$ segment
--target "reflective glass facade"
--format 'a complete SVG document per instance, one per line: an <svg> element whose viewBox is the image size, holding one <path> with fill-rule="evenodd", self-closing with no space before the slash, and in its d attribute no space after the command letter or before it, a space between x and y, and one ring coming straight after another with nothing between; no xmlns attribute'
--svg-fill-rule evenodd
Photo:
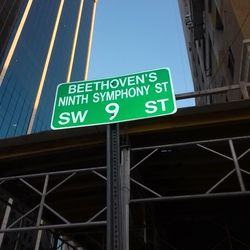
<svg viewBox="0 0 250 250"><path fill-rule="evenodd" d="M87 61L87 56L89 49L89 42L94 4L94 0L0 0L0 6L1 23L4 30L0 34L1 47L0 56L0 138L12 137L26 134L30 122L34 117L34 123L32 123L32 132L38 132L50 129L50 123L56 87L59 83L66 81L68 75L70 60L74 54L70 80L82 80L86 69ZM19 37L12 55L10 55L11 47L15 42L15 37L19 31ZM37 96L39 86L42 87L41 95ZM20 26L26 13L26 18L21 30ZM79 21L79 31L77 32L77 24ZM8 22L2 23L9 16ZM39 101L38 107L34 106ZM1 10L5 5L5 11ZM75 46L74 48L74 39L76 39ZM79 11L82 5L82 11Z"/></svg>

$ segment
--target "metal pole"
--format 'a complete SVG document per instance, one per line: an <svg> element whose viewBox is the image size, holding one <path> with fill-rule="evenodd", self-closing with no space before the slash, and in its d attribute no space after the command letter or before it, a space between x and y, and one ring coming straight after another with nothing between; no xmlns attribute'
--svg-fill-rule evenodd
<svg viewBox="0 0 250 250"><path fill-rule="evenodd" d="M40 223L42 216L44 206L46 194L48 185L49 177L50 176L46 175L44 183L43 191L42 193L40 205L37 219L36 226L39 226L40 224Z"/></svg>
<svg viewBox="0 0 250 250"><path fill-rule="evenodd" d="M250 98L249 95L247 87L247 82L241 81L239 83L241 92L242 94L243 99L245 100ZM249 60L248 63L249 65Z"/></svg>
<svg viewBox="0 0 250 250"><path fill-rule="evenodd" d="M246 197L250 197L250 191L246 191L244 192L240 191L238 192L228 192L222 193L202 194L190 195L170 196L159 197L149 198L144 198L134 199L130 200L130 204L142 203L157 202L169 202L188 201L206 199L211 199L230 198L235 198Z"/></svg>
<svg viewBox="0 0 250 250"><path fill-rule="evenodd" d="M121 184L120 171L120 151L119 128L119 124L112 124L107 126L107 246L106 250L123 250L122 238L121 234L122 230L122 222L121 217L122 219L121 202L121 192L120 188Z"/></svg>
<svg viewBox="0 0 250 250"><path fill-rule="evenodd" d="M44 207L45 199L47 191L49 179L49 175L46 175L43 188L43 192L42 193L40 205L37 218L36 227L38 227L42 222L43 224L42 220L42 216ZM43 232L39 230L37 234L36 242L35 246L35 250L37 250L39 249L42 233Z"/></svg>
<svg viewBox="0 0 250 250"><path fill-rule="evenodd" d="M91 223L85 222L80 223L62 224L49 225L39 226L35 226L23 227L4 229L0 229L0 233L16 232L20 231L24 231L43 230L56 229L73 228L77 228L81 227L82 228L87 227L104 226L106 225L106 221L97 221L93 222L89 222Z"/></svg>
<svg viewBox="0 0 250 250"><path fill-rule="evenodd" d="M239 164L236 154L233 142L230 138L229 143L230 147L234 163L235 168L239 182L241 190L242 191L246 191L245 185L243 179L239 165Z"/></svg>
<svg viewBox="0 0 250 250"><path fill-rule="evenodd" d="M13 199L11 198L8 199L8 204L6 206L4 215L1 226L1 230L2 230L6 229L8 222L11 210L11 206L13 205ZM4 235L4 234L5 233L0 233L0 249L3 241Z"/></svg>
<svg viewBox="0 0 250 250"><path fill-rule="evenodd" d="M120 171L121 179L121 188L122 208L122 237L123 241L122 242L123 246L122 250L129 250L129 212L130 192L130 149L128 148L123 148L121 154L122 159L121 160L121 167Z"/></svg>
<svg viewBox="0 0 250 250"><path fill-rule="evenodd" d="M159 148L157 149L165 148L176 147L183 146L187 146L197 144L207 143L220 142L231 140L239 140L248 139L250 138L249 134L248 136L231 137L225 138L215 139L199 141L186 142L178 143L168 144L162 145L148 146L144 147L132 148L131 151L137 151L153 149ZM0 179L1 181L1 177Z"/></svg>
<svg viewBox="0 0 250 250"><path fill-rule="evenodd" d="M90 168L78 169L67 170L61 171L47 172L36 174L23 175L15 176L6 177L0 178L0 181L5 181L24 178L30 178L39 177L47 175L51 176L55 175L59 175L71 173L75 172L77 173L88 172L92 172L96 170L105 170L106 168L106 166L103 166L99 167L94 167Z"/></svg>

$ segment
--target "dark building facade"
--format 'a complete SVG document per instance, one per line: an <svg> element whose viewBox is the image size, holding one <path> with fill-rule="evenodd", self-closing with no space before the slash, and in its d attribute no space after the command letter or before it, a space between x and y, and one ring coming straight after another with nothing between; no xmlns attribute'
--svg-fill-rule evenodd
<svg viewBox="0 0 250 250"><path fill-rule="evenodd" d="M250 5L249 0L234 0L230 1L208 0L179 0L180 10L189 58L194 84L195 91L200 91L218 88L228 88L228 91L216 94L210 96L200 97L196 99L197 105L209 104L214 103L229 102L244 99L249 99L249 95L250 71L249 53L250 49ZM239 87L237 90L237 84Z"/></svg>
<svg viewBox="0 0 250 250"><path fill-rule="evenodd" d="M0 33L0 131L0 138L12 137L50 129L50 121L56 87L59 83L69 81L85 79L87 75L92 31L96 4L95 0L10 0L12 1L1 0L0 7L0 20L1 24Z"/></svg>

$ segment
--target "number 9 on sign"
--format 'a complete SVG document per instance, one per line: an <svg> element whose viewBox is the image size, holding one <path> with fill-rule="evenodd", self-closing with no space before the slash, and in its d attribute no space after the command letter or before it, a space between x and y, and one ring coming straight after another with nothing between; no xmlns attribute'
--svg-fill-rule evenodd
<svg viewBox="0 0 250 250"><path fill-rule="evenodd" d="M113 120L117 115L119 111L119 105L116 103L112 103L108 104L105 108L105 111L109 114L111 115L109 119L109 120Z"/></svg>

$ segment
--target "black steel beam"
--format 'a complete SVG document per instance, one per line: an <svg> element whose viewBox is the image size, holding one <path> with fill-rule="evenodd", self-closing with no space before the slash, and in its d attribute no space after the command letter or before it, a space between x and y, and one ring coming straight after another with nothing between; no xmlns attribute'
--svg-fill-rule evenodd
<svg viewBox="0 0 250 250"><path fill-rule="evenodd" d="M121 235L122 229L122 224L121 217L122 219L121 198L121 192L120 187L121 179L119 175L120 169L120 152L119 129L119 124L112 124L107 126L107 245L106 249L113 250L122 250L122 239Z"/></svg>
<svg viewBox="0 0 250 250"><path fill-rule="evenodd" d="M51 225L39 226L22 227L16 228L12 228L1 230L0 229L0 233L16 232L23 231L43 230L52 229L58 229L75 228L79 227L84 228L86 228L100 226L104 226L106 225L106 221L97 221L95 222L89 222L91 223L86 222L80 223L62 224Z"/></svg>
<svg viewBox="0 0 250 250"><path fill-rule="evenodd" d="M158 197L135 199L130 200L130 204L144 203L157 202L166 202L181 201L205 199L227 198L231 198L246 197L250 196L250 191L246 191L244 192L226 192L222 193L204 194L189 195L175 196L170 196Z"/></svg>

